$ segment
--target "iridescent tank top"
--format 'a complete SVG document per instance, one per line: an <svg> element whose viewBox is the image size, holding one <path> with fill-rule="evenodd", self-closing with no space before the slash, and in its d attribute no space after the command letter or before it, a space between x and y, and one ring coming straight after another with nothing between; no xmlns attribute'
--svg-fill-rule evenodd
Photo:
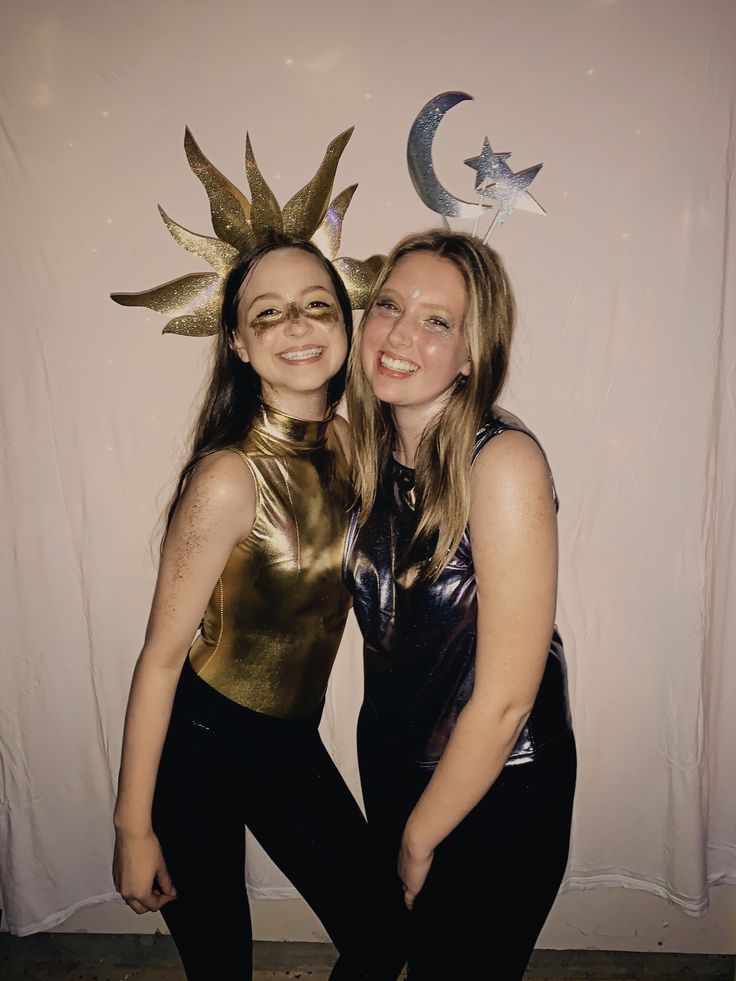
<svg viewBox="0 0 736 981"><path fill-rule="evenodd" d="M359 529L357 512L353 515L346 549L345 578L353 594L355 613L364 637L365 710L374 714L405 757L424 767L433 767L440 758L458 716L472 694L475 674L477 592L470 537L467 527L455 553L435 582L396 575L396 564L411 541L419 519L414 490L414 471L393 460L378 490L375 506L367 522ZM532 762L539 747L570 730L563 645L555 627L550 640L546 665L532 712L506 765ZM473 460L488 441L508 429L519 430L535 438L518 418L496 407L487 417L476 437ZM433 543L426 544L426 558L433 552Z"/></svg>
<svg viewBox="0 0 736 981"><path fill-rule="evenodd" d="M299 421L263 404L246 438L234 448L252 473L256 491L255 521L250 534L233 549L207 607L201 631L188 654L195 672L211 686L235 702L259 712L278 717L299 717L311 713L323 698L349 610L350 596L342 581L341 564L352 496L347 463L331 417L321 422Z"/></svg>

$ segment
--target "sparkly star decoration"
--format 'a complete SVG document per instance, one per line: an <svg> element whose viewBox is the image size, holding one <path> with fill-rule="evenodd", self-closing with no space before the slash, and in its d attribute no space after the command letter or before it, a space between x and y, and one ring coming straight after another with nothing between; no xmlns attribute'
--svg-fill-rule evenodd
<svg viewBox="0 0 736 981"><path fill-rule="evenodd" d="M494 153L486 136L480 156L465 159L465 164L476 171L475 190L483 197L495 201L498 206L498 211L494 217L493 224L503 224L517 207L523 210L544 214L544 210L527 190L541 168L542 163L516 173L511 170L506 162L510 152Z"/></svg>

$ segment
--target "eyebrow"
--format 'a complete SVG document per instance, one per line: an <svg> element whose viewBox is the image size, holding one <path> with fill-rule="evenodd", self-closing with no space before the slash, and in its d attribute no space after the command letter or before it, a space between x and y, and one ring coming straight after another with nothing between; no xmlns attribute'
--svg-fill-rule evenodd
<svg viewBox="0 0 736 981"><path fill-rule="evenodd" d="M253 299L248 305L247 310L250 310L253 305L260 301L268 299L282 300L281 295L274 292L265 292L253 298ZM325 286L321 284L315 284L305 288L300 292L299 296L302 297L315 290L321 290L331 295L330 290Z"/></svg>

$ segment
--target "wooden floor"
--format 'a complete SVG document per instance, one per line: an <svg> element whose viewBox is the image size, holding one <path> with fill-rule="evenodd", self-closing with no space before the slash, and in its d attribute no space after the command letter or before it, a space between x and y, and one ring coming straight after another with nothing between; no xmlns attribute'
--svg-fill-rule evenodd
<svg viewBox="0 0 736 981"><path fill-rule="evenodd" d="M3 934L0 938L0 981L185 981L171 937L159 935L41 934L22 939ZM736 958L731 956L685 955L660 953L648 954L630 954L595 951L536 951L526 975L526 981L687 981L735 981ZM256 968L253 981L327 981L335 952L328 944L294 943L287 944L259 942L255 946ZM466 981L458 976L446 981ZM494 978L490 963L488 978Z"/></svg>

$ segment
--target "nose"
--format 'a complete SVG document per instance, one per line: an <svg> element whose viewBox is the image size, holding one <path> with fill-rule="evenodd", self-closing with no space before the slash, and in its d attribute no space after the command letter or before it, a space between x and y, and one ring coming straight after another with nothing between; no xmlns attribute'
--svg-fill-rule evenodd
<svg viewBox="0 0 736 981"><path fill-rule="evenodd" d="M301 337L309 331L311 324L308 317L304 316L304 311L295 303L291 303L286 310L286 322L285 331L289 336L296 337Z"/></svg>
<svg viewBox="0 0 736 981"><path fill-rule="evenodd" d="M393 320L387 339L392 347L406 347L411 345L413 331L410 323L405 313L402 313Z"/></svg>

